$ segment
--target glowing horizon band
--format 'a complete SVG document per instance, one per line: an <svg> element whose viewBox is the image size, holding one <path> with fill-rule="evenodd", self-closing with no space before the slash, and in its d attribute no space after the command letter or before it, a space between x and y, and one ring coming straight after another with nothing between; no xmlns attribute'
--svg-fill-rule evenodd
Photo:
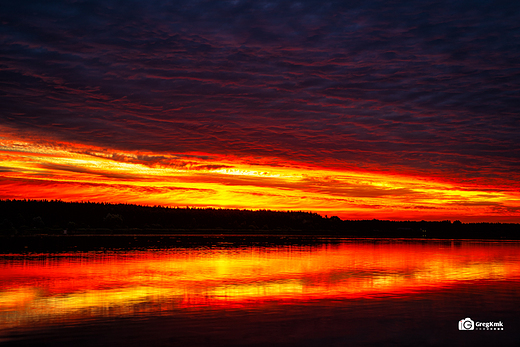
<svg viewBox="0 0 520 347"><path fill-rule="evenodd" d="M215 207L250 209L301 210L317 212L321 214L336 214L343 218L353 215L372 216L376 218L397 216L401 219L480 219L501 218L505 221L520 221L520 193L513 188L509 189L437 181L431 178L398 174L335 169L323 167L316 167L294 162L288 162L274 166L247 158L226 157L202 153L166 154L105 150L91 146L59 143L51 144L39 144L3 137L0 142L0 165L3 177L0 183L4 188L0 198L58 199L68 201L125 202L149 205ZM56 185L63 187L60 194L53 191ZM146 197L141 193L146 189Z"/></svg>

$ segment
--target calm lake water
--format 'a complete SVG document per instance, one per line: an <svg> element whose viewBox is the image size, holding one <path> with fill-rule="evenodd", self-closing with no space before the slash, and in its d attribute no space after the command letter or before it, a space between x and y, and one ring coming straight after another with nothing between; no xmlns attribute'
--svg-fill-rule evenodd
<svg viewBox="0 0 520 347"><path fill-rule="evenodd" d="M433 346L520 346L520 242L373 240L322 240L318 242L273 244L258 242L250 243L224 237L212 245L205 243L158 249L135 249L45 254L0 254L0 345L13 346L43 345L48 346L364 346L378 345ZM474 321L474 330L459 330L459 321L468 317ZM488 329L476 326L478 322L499 322L504 330Z"/></svg>

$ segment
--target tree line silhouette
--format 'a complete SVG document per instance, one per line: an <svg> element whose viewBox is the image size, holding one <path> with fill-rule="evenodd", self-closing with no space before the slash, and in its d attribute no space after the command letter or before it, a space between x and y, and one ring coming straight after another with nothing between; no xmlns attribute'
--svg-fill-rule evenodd
<svg viewBox="0 0 520 347"><path fill-rule="evenodd" d="M129 204L96 203L88 202L66 202L59 200L0 200L0 234L5 236L45 234L138 234L157 233L254 234L301 234L355 237L401 237L424 238L459 238L520 239L520 224L512 223L462 223L458 221L398 221L376 220L342 220L336 216L329 217L310 212L298 211L248 210L205 208L148 206Z"/></svg>

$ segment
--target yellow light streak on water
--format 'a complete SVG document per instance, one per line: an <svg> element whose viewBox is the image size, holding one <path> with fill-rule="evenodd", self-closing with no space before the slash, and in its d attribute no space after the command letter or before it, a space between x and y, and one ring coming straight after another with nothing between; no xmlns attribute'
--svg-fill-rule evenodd
<svg viewBox="0 0 520 347"><path fill-rule="evenodd" d="M255 247L232 249L174 249L170 251L160 251L109 253L104 255L84 253L58 257L42 262L40 257L26 257L23 261L0 257L0 324L4 329L33 324L46 324L54 322L74 322L91 318L133 315L137 312L159 314L183 308L243 305L257 306L270 301L284 301L305 302L309 300L356 300L360 298L384 296L403 297L421 291L435 295L435 292L473 281L491 281L515 284L520 280L520 266L519 245L515 243L504 245L466 244L455 247L441 244L384 244L346 243L338 246L302 247Z"/></svg>

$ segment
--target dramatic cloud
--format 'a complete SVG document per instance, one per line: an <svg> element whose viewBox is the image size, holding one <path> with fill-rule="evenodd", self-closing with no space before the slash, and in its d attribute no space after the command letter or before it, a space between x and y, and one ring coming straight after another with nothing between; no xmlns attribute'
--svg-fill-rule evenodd
<svg viewBox="0 0 520 347"><path fill-rule="evenodd" d="M0 16L0 128L3 139L1 171L10 177L24 173L24 183L45 174L95 176L102 180L135 180L140 173L102 170L75 162L61 162L45 159L51 149L74 155L155 169L188 170L192 181L213 179L205 173L259 166L265 171L285 166L322 180L313 170L333 171L336 181L343 171L392 177L411 177L430 182L440 182L459 191L483 192L487 190L508 196L507 201L489 201L490 215L520 220L518 195L510 195L520 190L520 26L520 4L506 1L193 1L101 1L21 1L4 4ZM350 215L362 210L363 216L369 216L371 207L379 217L377 205L386 210L389 217L402 215L380 199L394 197L396 207L408 198L411 206L432 206L422 203L406 179L396 186L376 188L347 181L325 183L301 179L296 187L283 180L282 186L288 191L313 191L333 200L304 208ZM259 175L216 177L212 192L227 186L274 187ZM231 196L245 203L220 199L211 205L265 208L268 201L246 203L250 196ZM455 206L446 216L475 216L464 203L450 200ZM30 143L31 166L13 165L25 158L16 143ZM280 199L275 208L303 207L286 199ZM166 195L157 202L174 204L178 201ZM365 210L351 199L367 199ZM186 201L191 205L204 205L204 201ZM431 190L424 199L433 199Z"/></svg>

